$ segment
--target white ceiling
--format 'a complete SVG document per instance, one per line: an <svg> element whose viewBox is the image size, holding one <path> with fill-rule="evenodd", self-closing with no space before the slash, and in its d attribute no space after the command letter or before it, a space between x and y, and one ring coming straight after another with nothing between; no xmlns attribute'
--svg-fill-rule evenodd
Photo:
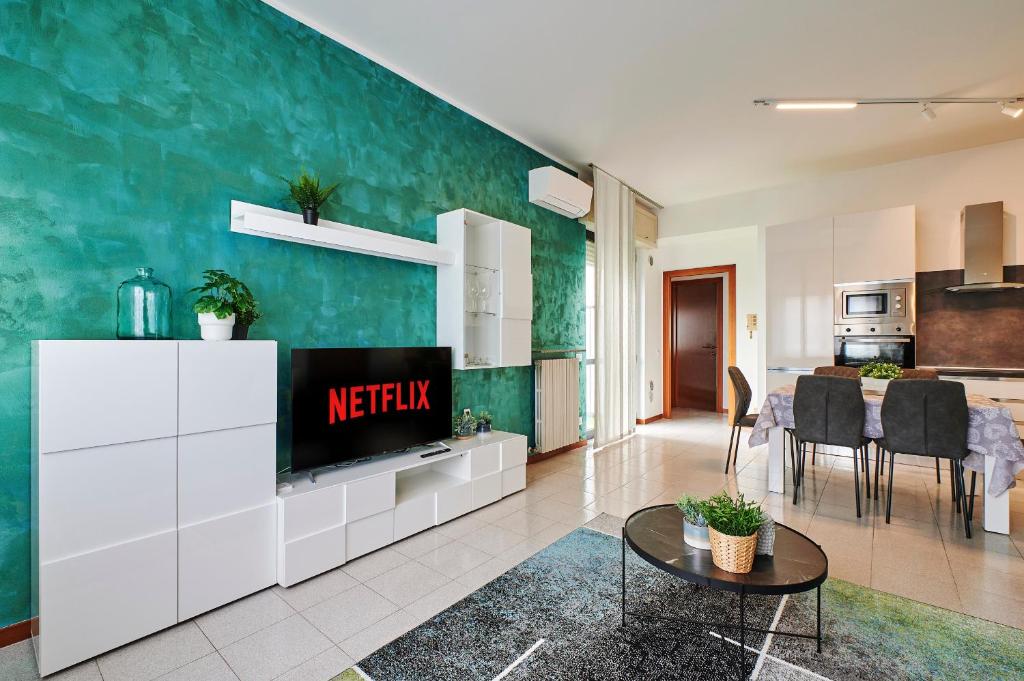
<svg viewBox="0 0 1024 681"><path fill-rule="evenodd" d="M937 121L925 122L915 106L865 106L846 112L780 112L751 106L754 98L954 96L998 96L1024 94L1024 0L789 0L785 2L709 0L514 0L499 2L472 0L266 0L271 4L523 141L571 165L595 163L665 205L803 180L814 176L1024 137L1024 120L1001 116L996 105L936 105Z"/></svg>

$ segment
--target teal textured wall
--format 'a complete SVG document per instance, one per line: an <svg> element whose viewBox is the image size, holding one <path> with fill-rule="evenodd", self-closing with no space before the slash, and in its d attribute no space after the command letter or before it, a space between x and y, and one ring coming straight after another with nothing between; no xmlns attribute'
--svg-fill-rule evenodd
<svg viewBox="0 0 1024 681"><path fill-rule="evenodd" d="M113 338L116 286L140 265L150 266L174 291L174 332L180 338L197 338L198 330L184 294L206 268L221 267L249 282L267 314L251 335L280 341L282 423L287 424L288 353L291 347L433 345L435 334L435 270L430 267L232 234L227 230L230 199L282 207L285 188L277 176L294 175L302 166L343 182L339 199L322 212L326 218L432 241L436 214L463 206L526 226L533 232L534 344L579 346L583 341L583 227L527 203L527 171L550 160L256 0L143 0L0 0L0 335L0 626L27 618L29 607L30 340L38 338ZM529 369L513 368L461 373L454 380L456 405L492 410L497 428L532 434ZM287 464L287 427L281 426L279 458Z"/></svg>

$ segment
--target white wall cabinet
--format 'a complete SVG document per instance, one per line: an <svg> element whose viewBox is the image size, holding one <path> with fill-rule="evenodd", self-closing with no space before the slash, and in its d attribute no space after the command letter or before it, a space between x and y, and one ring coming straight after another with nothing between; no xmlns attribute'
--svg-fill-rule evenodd
<svg viewBox="0 0 1024 681"><path fill-rule="evenodd" d="M845 283L899 279L914 279L916 275L916 210L914 205L888 209L835 216L834 221L834 254L835 283Z"/></svg>
<svg viewBox="0 0 1024 681"><path fill-rule="evenodd" d="M439 245L455 254L454 265L439 265L437 273L437 345L453 347L453 368L464 369L529 365L531 360L533 290L531 256L531 232L526 228L464 209L460 209L437 216L437 240Z"/></svg>
<svg viewBox="0 0 1024 681"><path fill-rule="evenodd" d="M33 599L39 618L33 632L39 672L49 674L271 585L275 578L276 342L206 343L199 341L38 341L33 344L33 521L32 525Z"/></svg>
<svg viewBox="0 0 1024 681"><path fill-rule="evenodd" d="M293 479L291 488L278 493L278 515L277 578L280 585L288 587L377 549L470 512L526 487L527 438L521 435L496 431L467 440L446 442L451 452L423 458L416 452L380 458L349 467L324 471L317 476L315 483L304 477Z"/></svg>
<svg viewBox="0 0 1024 681"><path fill-rule="evenodd" d="M766 337L766 369L785 367L810 367L833 364L833 234L831 217L767 227L765 231L766 315L764 326Z"/></svg>

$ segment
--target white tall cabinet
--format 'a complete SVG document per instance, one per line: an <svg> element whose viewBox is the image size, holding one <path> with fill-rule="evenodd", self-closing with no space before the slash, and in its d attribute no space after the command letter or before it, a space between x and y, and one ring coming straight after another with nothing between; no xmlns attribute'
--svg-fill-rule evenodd
<svg viewBox="0 0 1024 681"><path fill-rule="evenodd" d="M273 584L276 580L276 343L268 341L210 343L195 341L38 341L33 344L32 566L33 570L34 641L40 673L49 674Z"/></svg>
<svg viewBox="0 0 1024 681"><path fill-rule="evenodd" d="M832 218L817 219L771 226L765 230L766 314L765 324L766 342L767 390L776 387L778 375L788 369L800 369L833 364L833 243ZM793 376L786 376L784 383L794 382Z"/></svg>
<svg viewBox="0 0 1024 681"><path fill-rule="evenodd" d="M453 368L460 369L517 366L528 366L531 362L532 322L532 294L531 233L529 229L465 209L460 209L437 216L437 244L455 254L455 264L437 266L437 345L453 347Z"/></svg>

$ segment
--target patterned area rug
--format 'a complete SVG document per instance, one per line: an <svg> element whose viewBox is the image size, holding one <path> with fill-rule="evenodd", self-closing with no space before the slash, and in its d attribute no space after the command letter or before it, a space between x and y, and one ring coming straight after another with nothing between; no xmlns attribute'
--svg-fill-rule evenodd
<svg viewBox="0 0 1024 681"><path fill-rule="evenodd" d="M564 679L679 679L737 679L739 647L729 632L653 619L630 618L623 629L620 609L621 539L594 528L621 528L621 520L603 516L587 527L576 530L435 617L382 648L336 678L340 680L417 681ZM830 578L823 587L823 653L817 655L813 641L748 634L746 656L749 679L1024 679L1024 632ZM647 614L729 622L737 620L738 597L680 581L648 565L627 551L628 610ZM815 622L814 591L788 598L748 596L747 625L767 629L777 617L779 630L813 633Z"/></svg>

